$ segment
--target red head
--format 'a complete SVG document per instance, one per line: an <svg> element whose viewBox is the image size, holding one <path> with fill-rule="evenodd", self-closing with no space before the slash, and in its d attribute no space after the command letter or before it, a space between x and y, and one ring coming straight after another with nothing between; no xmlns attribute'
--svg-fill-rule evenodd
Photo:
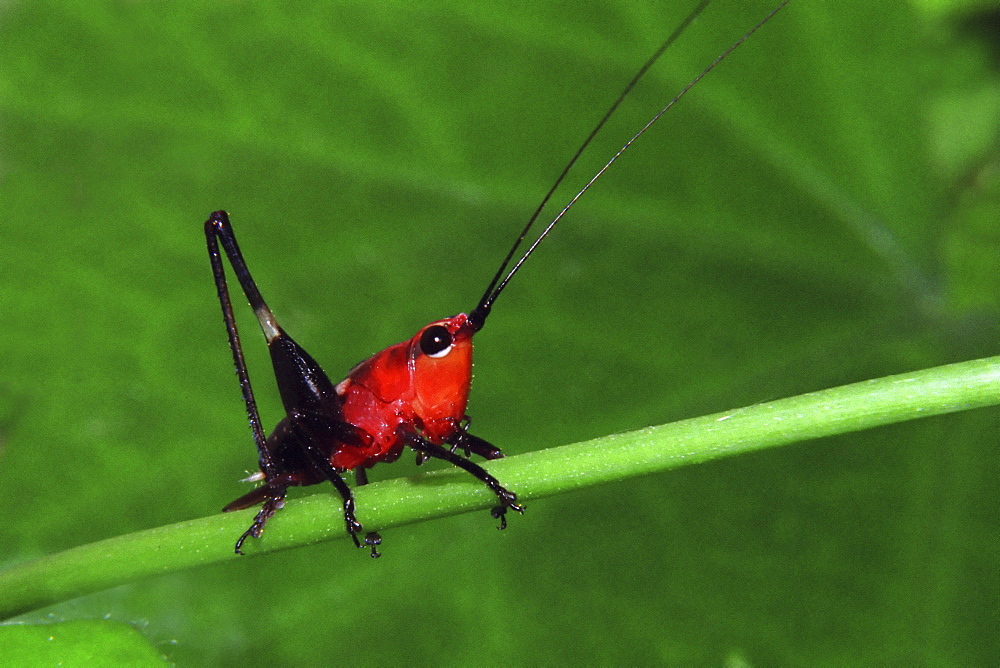
<svg viewBox="0 0 1000 668"><path fill-rule="evenodd" d="M430 324L421 329L409 342L409 358L412 364L413 408L425 435L433 442L438 442L454 433L455 427L464 417L470 388L472 371L472 337L476 330L472 326L467 315L463 313Z"/></svg>

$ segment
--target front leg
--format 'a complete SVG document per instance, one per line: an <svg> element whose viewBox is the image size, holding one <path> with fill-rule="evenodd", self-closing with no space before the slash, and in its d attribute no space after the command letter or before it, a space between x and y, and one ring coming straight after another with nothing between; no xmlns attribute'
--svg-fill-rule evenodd
<svg viewBox="0 0 1000 668"><path fill-rule="evenodd" d="M488 460L492 460L503 458L504 454L501 450L485 440L469 433L463 424L447 442L452 445L451 452L462 449L468 458L472 454L476 454Z"/></svg>
<svg viewBox="0 0 1000 668"><path fill-rule="evenodd" d="M491 514L495 519L499 519L501 523L498 529L506 529L506 513L508 508L522 514L525 508L516 502L517 498L516 494L503 487L495 477L490 474L477 464L457 454L451 450L435 444L420 436L407 431L401 427L397 430L398 435L405 440L409 446L426 457L431 457L445 460L470 473L489 487L498 497L500 504L491 510ZM486 444L481 438L476 440Z"/></svg>

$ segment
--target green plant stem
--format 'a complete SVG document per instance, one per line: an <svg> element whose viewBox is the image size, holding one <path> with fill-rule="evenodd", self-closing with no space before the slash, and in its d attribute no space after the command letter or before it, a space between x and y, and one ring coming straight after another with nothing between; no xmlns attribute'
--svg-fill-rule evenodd
<svg viewBox="0 0 1000 668"><path fill-rule="evenodd" d="M489 470L526 500L751 451L925 417L1000 404L1000 356L877 379L711 415L513 457L489 463ZM233 540L247 527L255 511L216 515L104 540L10 567L0 573L0 619L145 577L240 557L233 555ZM368 529L380 529L490 507L495 503L492 493L461 470L447 470L373 484L357 490L359 518ZM272 519L263 538L249 541L244 548L249 556L346 536L339 498L331 494L319 494L291 502Z"/></svg>

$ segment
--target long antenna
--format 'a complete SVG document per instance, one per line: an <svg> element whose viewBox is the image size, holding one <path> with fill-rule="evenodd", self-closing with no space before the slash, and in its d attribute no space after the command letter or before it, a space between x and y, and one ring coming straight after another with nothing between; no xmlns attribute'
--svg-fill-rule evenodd
<svg viewBox="0 0 1000 668"><path fill-rule="evenodd" d="M487 299L493 292L518 248L549 201L582 154L631 91L666 50L680 37L687 28L702 12L710 4L711 0L702 0L675 29L671 34L646 61L625 87L567 163L530 217L492 279L473 314L481 314L484 321L496 294L491 299ZM483 325L480 323L477 330Z"/></svg>
<svg viewBox="0 0 1000 668"><path fill-rule="evenodd" d="M618 159L624 152L694 86L792 0L784 0L751 29L721 54L690 82L619 149L612 157L563 208L538 236L501 281L500 278L541 212L565 177L587 147L617 109L622 101L657 60L709 4L710 0L703 0L684 20L644 64L591 132L563 170L526 224L475 308L469 315L470 324L477 330L482 328L494 302L509 282L541 242L577 201Z"/></svg>

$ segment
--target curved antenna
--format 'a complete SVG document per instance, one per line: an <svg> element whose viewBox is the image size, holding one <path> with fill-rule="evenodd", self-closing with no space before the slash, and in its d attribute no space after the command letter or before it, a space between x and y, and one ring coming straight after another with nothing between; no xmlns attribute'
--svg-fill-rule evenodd
<svg viewBox="0 0 1000 668"><path fill-rule="evenodd" d="M545 196L513 245L481 299L469 316L469 322L476 331L482 328L494 302L520 268L541 242L577 201L618 159L624 152L694 86L792 0L784 0L752 28L715 59L658 112L616 152L613 156L560 211L542 231L504 277L500 279L520 245L557 188L580 156L631 90L662 54L703 10L711 0L704 0L681 24L647 61L633 78L574 155Z"/></svg>
<svg viewBox="0 0 1000 668"><path fill-rule="evenodd" d="M646 61L632 78L567 163L530 217L492 279L477 306L471 315L477 331L481 328L499 291L494 292L512 258L539 216L567 175L585 150L631 91L665 51L680 37L687 28L702 12L710 4L711 0L703 0L685 18L669 36ZM509 274L503 283L511 278Z"/></svg>

